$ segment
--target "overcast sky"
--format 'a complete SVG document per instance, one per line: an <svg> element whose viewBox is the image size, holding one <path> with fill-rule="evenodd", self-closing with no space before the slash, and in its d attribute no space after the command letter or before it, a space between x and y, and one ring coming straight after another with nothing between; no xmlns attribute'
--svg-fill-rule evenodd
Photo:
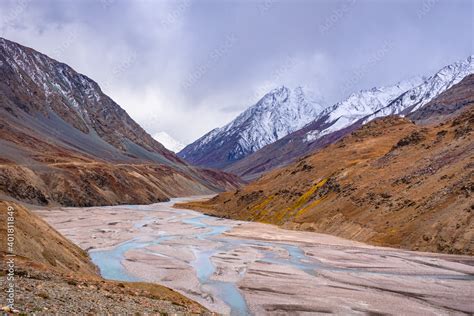
<svg viewBox="0 0 474 316"><path fill-rule="evenodd" d="M213 128L224 125L274 87L284 84L292 87L300 85L312 89L319 99L329 105L342 99L352 91L375 86L388 85L417 75L430 74L445 65L473 54L473 0L401 0L397 1L355 0L336 1L330 0L254 0L181 0L173 1L129 0L56 0L0 0L0 36L34 48L70 66L98 82L104 90L150 133L165 131L183 143L191 142Z"/></svg>

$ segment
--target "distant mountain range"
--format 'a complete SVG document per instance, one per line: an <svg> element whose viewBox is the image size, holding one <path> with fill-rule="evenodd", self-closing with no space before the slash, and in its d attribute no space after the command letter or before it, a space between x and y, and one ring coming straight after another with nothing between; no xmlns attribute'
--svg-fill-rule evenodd
<svg viewBox="0 0 474 316"><path fill-rule="evenodd" d="M140 204L166 200L170 197L194 194L208 194L238 185L239 181L236 177L220 172L192 167L151 137L117 104L109 97L103 93L97 83L68 66L34 50L4 39L0 39L0 194L35 204L58 204L79 206L96 205L108 205L121 203Z"/></svg>
<svg viewBox="0 0 474 316"><path fill-rule="evenodd" d="M260 129L256 131L238 119L221 129L216 129L187 147L178 155L198 165L217 167L244 177L248 179L252 179L278 166L284 166L299 157L306 155L335 141L360 126L375 118L395 114L406 115L421 108L438 95L474 72L473 56L469 56L466 60L454 63L443 68L433 75L428 77L421 77L401 82L393 86L363 90L352 94L346 99L332 106L326 108L310 102L303 102L307 121L302 128L297 128L293 131L288 130L288 134L281 137L266 138L267 142L257 143L264 135L271 134L271 130ZM252 109L257 108L258 104L243 113L240 117L245 115L246 121L259 122L261 117L268 117L265 111L269 110L273 113L281 113L276 109L281 103L275 102L271 108L262 107L254 119ZM244 151L239 155L230 154L229 148L240 148L241 141L237 138L231 137L225 137L228 130L241 136L245 132L245 139L251 140L246 148L254 149ZM297 106L286 107L284 112L287 118L297 115L301 108ZM304 123L300 120L295 120L294 128ZM274 115L272 122L285 121ZM274 94L272 90L263 100ZM221 155L213 154L217 150ZM288 112L294 109L295 113Z"/></svg>
<svg viewBox="0 0 474 316"><path fill-rule="evenodd" d="M324 109L322 105L310 99L301 87L290 89L283 86L271 91L255 104L242 113L234 120L222 128L216 128L180 151L178 155L194 165L218 168L224 168L233 163L299 129L306 125Z"/></svg>

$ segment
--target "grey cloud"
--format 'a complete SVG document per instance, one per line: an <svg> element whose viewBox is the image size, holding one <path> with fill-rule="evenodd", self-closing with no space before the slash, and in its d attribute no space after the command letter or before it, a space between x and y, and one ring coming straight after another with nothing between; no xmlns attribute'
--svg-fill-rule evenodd
<svg viewBox="0 0 474 316"><path fill-rule="evenodd" d="M329 105L340 100L354 90L389 84L420 74L428 74L449 63L464 58L473 53L472 14L472 1L468 0L343 0L339 1L321 0L237 0L229 1L207 0L178 0L174 1L128 0L47 0L39 1L17 0L3 0L0 15L0 35L32 47L68 64L97 81L109 95L113 98L152 134L163 130L185 143L190 142L211 129L224 124L255 101L274 86L285 84L290 86L303 85L312 89Z"/></svg>

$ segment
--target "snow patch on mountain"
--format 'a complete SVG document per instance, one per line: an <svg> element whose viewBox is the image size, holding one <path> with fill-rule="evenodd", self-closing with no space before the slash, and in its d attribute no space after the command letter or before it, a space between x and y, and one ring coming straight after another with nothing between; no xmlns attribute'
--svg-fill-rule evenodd
<svg viewBox="0 0 474 316"><path fill-rule="evenodd" d="M185 145L175 139L167 133L163 131L162 132L154 133L153 138L159 142L167 149L176 153L182 150L185 146Z"/></svg>

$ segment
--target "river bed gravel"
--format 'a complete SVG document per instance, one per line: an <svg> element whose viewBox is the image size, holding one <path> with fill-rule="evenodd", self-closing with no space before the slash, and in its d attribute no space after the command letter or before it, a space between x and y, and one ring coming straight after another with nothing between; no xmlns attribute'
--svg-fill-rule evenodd
<svg viewBox="0 0 474 316"><path fill-rule="evenodd" d="M235 315L256 314L313 314L317 313L362 314L373 313L425 315L474 313L474 257L415 252L372 246L328 235L306 232L284 230L271 225L237 221L206 216L197 212L171 208L174 203L189 200L181 198L169 202L143 206L125 206L45 209L35 211L64 235L88 251L104 277L115 280L156 282L174 289L216 312Z"/></svg>

